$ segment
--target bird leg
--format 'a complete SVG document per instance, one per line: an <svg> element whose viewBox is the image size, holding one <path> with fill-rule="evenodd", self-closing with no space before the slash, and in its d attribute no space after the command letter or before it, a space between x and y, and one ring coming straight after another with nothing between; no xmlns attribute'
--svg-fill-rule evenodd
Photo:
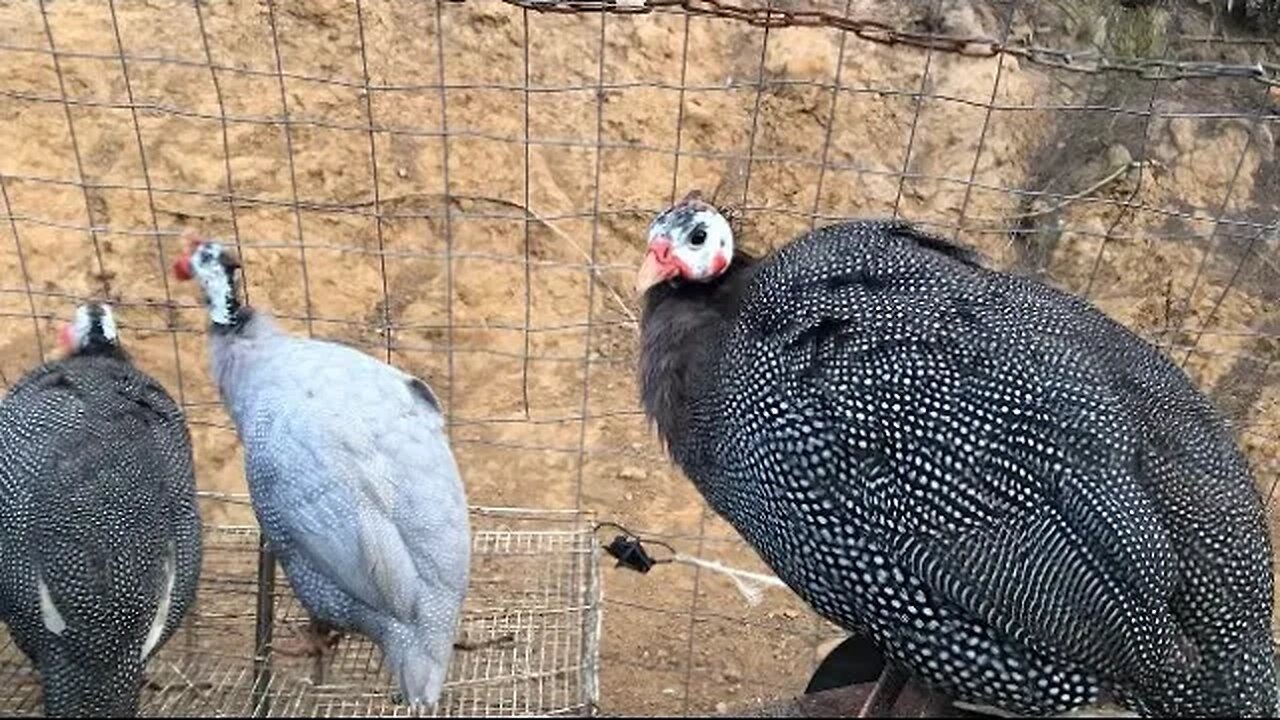
<svg viewBox="0 0 1280 720"><path fill-rule="evenodd" d="M878 717L888 712L892 706L907 679L905 675L890 663L885 665L858 713L856 717Z"/></svg>
<svg viewBox="0 0 1280 720"><path fill-rule="evenodd" d="M886 664L857 713L855 717L957 717L949 697L926 686L890 662Z"/></svg>
<svg viewBox="0 0 1280 720"><path fill-rule="evenodd" d="M342 637L341 631L334 626L313 618L307 624L303 630L299 631L294 629L294 638L273 644L273 651L281 655L292 657L322 657L334 650Z"/></svg>

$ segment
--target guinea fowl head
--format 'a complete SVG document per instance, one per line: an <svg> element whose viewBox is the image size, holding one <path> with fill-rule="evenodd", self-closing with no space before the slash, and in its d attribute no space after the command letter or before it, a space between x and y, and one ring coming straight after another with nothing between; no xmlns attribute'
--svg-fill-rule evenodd
<svg viewBox="0 0 1280 720"><path fill-rule="evenodd" d="M739 302L759 260L735 245L734 231L729 218L694 190L655 218L650 225L647 252L637 277L636 288L641 300L639 372L641 399L647 416L653 421L670 453L679 457L687 437L688 408L691 400L715 384L709 370L716 339L728 324L727 320L736 314Z"/></svg>
<svg viewBox="0 0 1280 720"><path fill-rule="evenodd" d="M173 276L180 281L195 279L199 284L212 321L216 326L233 326L238 322L239 306L236 294L235 271L241 266L233 251L224 247L219 241L202 239L188 232L184 237L187 243L186 251L173 262Z"/></svg>
<svg viewBox="0 0 1280 720"><path fill-rule="evenodd" d="M732 228L723 214L703 199L699 192L693 190L679 202L656 217L649 227L647 252L637 278L636 291L642 295L651 287L662 282L706 282L722 275L729 266L734 257L734 238Z"/></svg>
<svg viewBox="0 0 1280 720"><path fill-rule="evenodd" d="M79 355L100 353L111 354L121 353L117 326L110 305L103 303L87 303L77 307L72 321L62 325L58 335L58 344L68 355Z"/></svg>

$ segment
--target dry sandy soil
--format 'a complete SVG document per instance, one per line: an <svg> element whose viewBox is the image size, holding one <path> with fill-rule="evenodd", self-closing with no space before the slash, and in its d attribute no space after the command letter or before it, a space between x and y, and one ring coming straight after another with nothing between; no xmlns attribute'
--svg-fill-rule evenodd
<svg viewBox="0 0 1280 720"><path fill-rule="evenodd" d="M1265 493L1280 475L1280 283L1275 242L1246 223L1273 221L1276 192L1273 130L1261 85L1221 80L1162 83L1056 72L1013 58L975 58L874 44L821 27L765 31L735 21L660 14L635 17L533 14L493 0L436 5L415 0L370 0L361 9L341 0L188 2L119 0L114 6L95 0L51 0L46 23L36 2L0 0L0 166L9 218L0 224L0 366L9 383L49 352L56 322L83 296L115 301L133 354L190 408L201 489L244 492L240 449L206 374L204 319L193 290L164 278L184 225L241 243L250 300L297 330L354 343L430 380L445 402L473 504L587 508L610 520L664 535L680 549L750 569L763 569L664 458L638 410L633 372L636 305L629 290L649 218L677 193L698 186L744 207L743 236L756 249L782 243L816 219L899 213L981 248L996 265L1034 273L1094 299L1104 310L1176 355L1234 419ZM645 577L607 567L600 709L608 713L713 712L724 703L802 690L821 642L836 636L784 590L751 608L724 577L668 565ZM1001 35L1001 15L984 5L949 1L928 18L922 2L851 1L849 14L952 33ZM1107 40L1098 23L1082 25L1047 2L1036 17L1016 16L1009 33L1047 44ZM1169 54L1238 62L1241 50L1182 40ZM1186 33L1214 32L1202 11L1187 11ZM244 522L244 511L214 509L208 522Z"/></svg>

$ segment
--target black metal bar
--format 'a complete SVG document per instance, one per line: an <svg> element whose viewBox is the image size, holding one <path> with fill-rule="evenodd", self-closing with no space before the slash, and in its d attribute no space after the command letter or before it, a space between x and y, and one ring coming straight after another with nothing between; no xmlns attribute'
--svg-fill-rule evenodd
<svg viewBox="0 0 1280 720"><path fill-rule="evenodd" d="M272 682L271 647L274 624L275 558L268 548L264 536L259 538L255 642L253 700L252 716L263 717L269 715L270 707L269 688Z"/></svg>

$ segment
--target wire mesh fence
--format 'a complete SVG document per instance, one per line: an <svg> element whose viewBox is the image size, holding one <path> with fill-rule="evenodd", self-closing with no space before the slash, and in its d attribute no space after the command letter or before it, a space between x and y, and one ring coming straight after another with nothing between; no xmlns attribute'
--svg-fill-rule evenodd
<svg viewBox="0 0 1280 720"><path fill-rule="evenodd" d="M910 2L741 0L360 2L47 0L0 5L0 213L0 370L6 385L49 354L53 323L90 296L113 302L132 354L182 401L194 431L200 486L208 491L241 492L244 484L235 434L207 377L199 299L165 276L183 226L227 238L244 259L247 297L296 332L344 340L424 377L439 391L472 504L583 510L731 565L764 570L727 525L714 518L658 448L636 403L632 279L650 217L691 187L712 191L740 215L744 243L758 249L784 244L798 232L853 216L899 216L977 247L996 265L1036 276L1083 295L1172 355L1232 418L1270 506L1280 467L1280 272L1276 237L1276 46L1267 28L1248 27L1216 2L914 0ZM797 692L834 631L784 591L749 606L726 578L668 565L647 576L607 570L599 703L604 712L704 713L748 697ZM205 519L216 525L250 525L245 508L210 506Z"/></svg>

